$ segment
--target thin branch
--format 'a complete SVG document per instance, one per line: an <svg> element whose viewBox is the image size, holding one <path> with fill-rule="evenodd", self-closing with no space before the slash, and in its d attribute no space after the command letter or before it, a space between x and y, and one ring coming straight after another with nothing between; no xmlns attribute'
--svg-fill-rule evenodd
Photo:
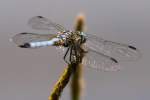
<svg viewBox="0 0 150 100"><path fill-rule="evenodd" d="M72 67L75 67L75 70L73 74L71 88L72 96L72 100L79 100L81 96L82 88L82 82L81 84L82 79L83 67L81 63L78 63L73 66L72 64ZM81 33L84 29L85 19L83 15L78 15L80 16L77 16L75 28L75 31L80 31ZM81 56L82 54L81 59L82 60L84 55L81 51Z"/></svg>
<svg viewBox="0 0 150 100"><path fill-rule="evenodd" d="M81 84L80 83L82 82L80 82L82 71L82 67L81 65L83 64L81 64L77 62L78 63L72 63L69 65L68 66L64 71L55 85L48 99L49 100L59 100L59 96L60 97L63 90L65 88L69 81L72 74L73 74L72 83L72 100L79 100L81 88ZM84 17L82 16L78 16L76 23L77 23L76 26L75 30L78 31L83 31L84 21ZM80 58L82 59L83 56ZM82 55L84 54L80 54Z"/></svg>
<svg viewBox="0 0 150 100"><path fill-rule="evenodd" d="M64 71L55 85L48 99L49 100L59 100L59 96L60 97L63 90L66 86L68 83L70 78L73 71L72 72L73 68L73 67L70 66L72 65L68 65L68 66Z"/></svg>

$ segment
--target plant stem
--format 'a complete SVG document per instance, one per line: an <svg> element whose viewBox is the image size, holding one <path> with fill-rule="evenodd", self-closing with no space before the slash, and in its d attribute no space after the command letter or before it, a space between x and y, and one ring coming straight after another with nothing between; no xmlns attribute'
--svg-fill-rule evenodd
<svg viewBox="0 0 150 100"><path fill-rule="evenodd" d="M82 79L83 67L81 63L77 62L77 64L74 64L76 65L71 67L75 67L75 70L73 74L71 87L72 99L73 100L80 100L82 89L82 82L81 84ZM83 32L84 28L85 20L84 22L85 19L83 15L78 15L80 16L77 16L75 28L75 31L78 31ZM81 59L82 60L84 55L81 51L81 56L82 54Z"/></svg>
<svg viewBox="0 0 150 100"><path fill-rule="evenodd" d="M82 63L81 65L78 61L77 63L72 63L69 65L68 66L64 71L55 85L48 99L49 100L59 100L59 96L60 97L63 90L65 88L69 81L72 74L73 74L72 81L71 90L72 88L72 100L79 100L80 98L81 90L82 86L81 88L81 84L80 80L81 82L82 68ZM83 31L84 23L84 17L82 16L78 16L76 21L76 25L75 30L78 31ZM84 56L81 56L81 60L83 57ZM80 54L83 55L85 54Z"/></svg>
<svg viewBox="0 0 150 100"><path fill-rule="evenodd" d="M72 72L73 68L72 70L73 66L72 68L71 65L68 65L68 66L64 71L55 85L48 99L49 100L59 100L59 96L60 97L63 90L66 86L68 83L70 78L73 71Z"/></svg>

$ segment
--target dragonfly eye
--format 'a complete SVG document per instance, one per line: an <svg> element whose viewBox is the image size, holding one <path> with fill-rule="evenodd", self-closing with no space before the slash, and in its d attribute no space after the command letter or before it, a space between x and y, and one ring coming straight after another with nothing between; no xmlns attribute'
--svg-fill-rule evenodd
<svg viewBox="0 0 150 100"><path fill-rule="evenodd" d="M82 41L82 43L85 43L86 42L86 38L84 37Z"/></svg>
<svg viewBox="0 0 150 100"><path fill-rule="evenodd" d="M86 41L86 37L82 35L80 35L81 41L81 43L85 43Z"/></svg>

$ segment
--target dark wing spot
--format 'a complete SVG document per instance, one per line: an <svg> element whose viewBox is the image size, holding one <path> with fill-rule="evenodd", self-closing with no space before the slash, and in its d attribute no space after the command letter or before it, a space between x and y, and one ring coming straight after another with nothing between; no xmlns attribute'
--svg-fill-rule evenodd
<svg viewBox="0 0 150 100"><path fill-rule="evenodd" d="M19 46L19 47L24 48L30 48L30 44L29 43L25 43L25 44Z"/></svg>
<svg viewBox="0 0 150 100"><path fill-rule="evenodd" d="M129 45L128 47L134 50L136 50L136 47L132 46Z"/></svg>
<svg viewBox="0 0 150 100"><path fill-rule="evenodd" d="M36 16L39 18L43 18L43 16Z"/></svg>
<svg viewBox="0 0 150 100"><path fill-rule="evenodd" d="M22 32L24 33L19 33L22 34L29 34L26 32Z"/></svg>
<svg viewBox="0 0 150 100"><path fill-rule="evenodd" d="M119 62L115 59L111 57L110 59L116 63L117 63Z"/></svg>

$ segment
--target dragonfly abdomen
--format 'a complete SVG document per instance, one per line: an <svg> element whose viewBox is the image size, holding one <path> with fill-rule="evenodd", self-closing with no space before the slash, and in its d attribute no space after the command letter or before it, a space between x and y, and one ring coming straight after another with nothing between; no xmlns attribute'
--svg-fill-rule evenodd
<svg viewBox="0 0 150 100"><path fill-rule="evenodd" d="M40 47L51 46L55 45L56 42L60 40L61 39L55 38L51 39L53 40L46 41L32 42L26 43L22 45L18 46L20 47L23 48L35 48Z"/></svg>

